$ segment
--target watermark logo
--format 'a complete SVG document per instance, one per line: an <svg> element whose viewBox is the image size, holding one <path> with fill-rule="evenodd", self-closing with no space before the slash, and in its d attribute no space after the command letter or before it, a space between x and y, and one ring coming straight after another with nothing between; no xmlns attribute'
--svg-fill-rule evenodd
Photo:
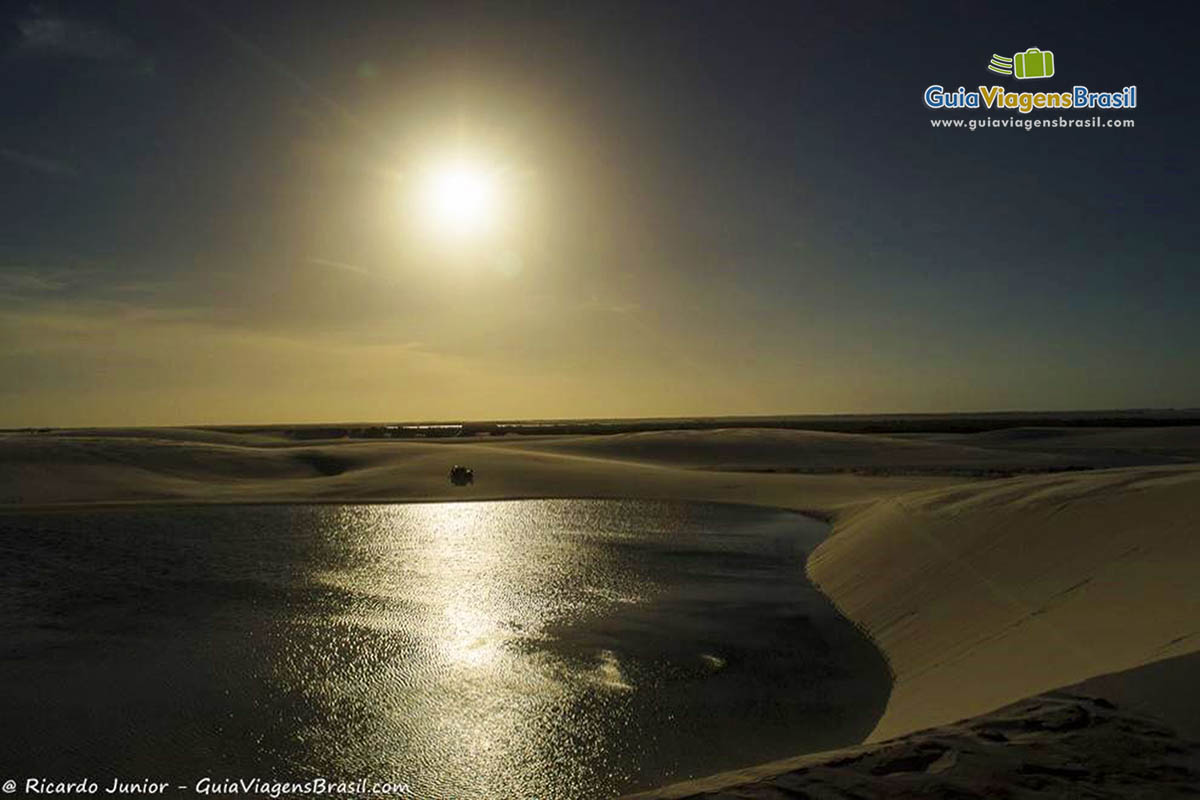
<svg viewBox="0 0 1200 800"><path fill-rule="evenodd" d="M1024 51L1016 53L1010 58L993 53L987 69L998 74L1015 77L1019 79L1036 79L1052 77L1055 73L1055 65L1054 52L1047 50L1041 50L1035 47L1031 47Z"/></svg>
<svg viewBox="0 0 1200 800"><path fill-rule="evenodd" d="M1129 85L1115 90L1095 91L1082 84L1042 91L1011 91L1000 85L981 85L971 88L959 85L955 91L944 84L930 84L923 93L924 104L931 110L980 110L1015 111L1022 115L1045 111L1074 110L1124 110L1137 108L1137 85ZM987 66L988 71L1022 80L1053 78L1056 74L1056 57L1053 51L1030 47L1010 57L993 54Z"/></svg>

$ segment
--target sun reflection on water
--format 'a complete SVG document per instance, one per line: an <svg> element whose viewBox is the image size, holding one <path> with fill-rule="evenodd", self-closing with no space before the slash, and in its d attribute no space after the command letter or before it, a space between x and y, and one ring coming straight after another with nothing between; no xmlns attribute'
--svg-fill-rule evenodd
<svg viewBox="0 0 1200 800"><path fill-rule="evenodd" d="M695 757L658 734L677 729L676 710L709 681L729 681L721 640L756 635L748 629L713 633L712 600L730 591L731 608L753 608L763 584L758 574L740 584L736 564L762 541L701 532L683 507L568 501L353 506L327 510L320 550L309 577L319 588L320 602L292 621L275 667L277 683L302 694L315 711L299 732L314 771L370 769L381 777L411 777L420 797L536 796L548 799L596 796L597 787L631 787L644 769L661 781L674 774L667 765ZM708 587L694 595L697 578ZM800 570L786 582L804 581Z"/></svg>
<svg viewBox="0 0 1200 800"><path fill-rule="evenodd" d="M504 504L450 503L434 505L353 507L342 509L338 519L342 552L339 563L318 573L320 582L355 599L336 619L350 639L361 635L355 628L425 644L407 655L423 662L403 664L397 675L390 664L378 664L375 676L347 669L320 683L320 691L339 695L368 693L373 697L371 747L404 741L403 752L426 754L430 771L441 775L443 792L487 785L504 794L524 791L531 768L549 772L557 753L544 750L544 743L562 740L556 733L569 726L586 747L601 748L601 742L585 743L591 732L573 716L572 702L581 691L626 691L615 653L603 651L595 669L582 669L555 656L542 646L555 638L546 628L564 624L613 602L637 602L635 594L579 584L571 575L582 555L568 538L530 537L529 523ZM454 765L470 764L469 773L456 772ZM344 643L346 653L355 651L354 643Z"/></svg>

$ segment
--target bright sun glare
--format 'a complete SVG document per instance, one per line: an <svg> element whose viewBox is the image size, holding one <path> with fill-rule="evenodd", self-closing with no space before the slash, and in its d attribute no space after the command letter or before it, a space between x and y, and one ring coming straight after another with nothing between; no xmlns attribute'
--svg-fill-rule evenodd
<svg viewBox="0 0 1200 800"><path fill-rule="evenodd" d="M423 184L422 203L427 221L439 233L457 238L475 236L487 231L495 222L498 212L496 174L486 167L464 160L458 160L437 166L426 173Z"/></svg>

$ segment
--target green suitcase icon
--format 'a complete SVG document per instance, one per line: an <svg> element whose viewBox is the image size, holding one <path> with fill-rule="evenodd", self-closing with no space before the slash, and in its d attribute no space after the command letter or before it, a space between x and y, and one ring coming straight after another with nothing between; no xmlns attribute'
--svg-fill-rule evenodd
<svg viewBox="0 0 1200 800"><path fill-rule="evenodd" d="M1043 51L1031 47L1026 52L1014 54L1014 73L1016 78L1021 79L1044 78L1054 76L1054 57L1052 51Z"/></svg>

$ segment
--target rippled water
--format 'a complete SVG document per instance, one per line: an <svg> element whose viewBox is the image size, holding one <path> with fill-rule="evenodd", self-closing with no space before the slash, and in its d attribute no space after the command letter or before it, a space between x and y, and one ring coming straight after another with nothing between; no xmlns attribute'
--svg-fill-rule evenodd
<svg viewBox="0 0 1200 800"><path fill-rule="evenodd" d="M204 776L297 779L315 777L404 781L418 798L599 798L773 758L852 742L867 734L887 699L887 671L876 653L804 578L803 557L825 534L822 524L788 513L703 504L562 500L404 505L207 507L0 516L0 733L4 768L16 775L158 777L180 783Z"/></svg>

